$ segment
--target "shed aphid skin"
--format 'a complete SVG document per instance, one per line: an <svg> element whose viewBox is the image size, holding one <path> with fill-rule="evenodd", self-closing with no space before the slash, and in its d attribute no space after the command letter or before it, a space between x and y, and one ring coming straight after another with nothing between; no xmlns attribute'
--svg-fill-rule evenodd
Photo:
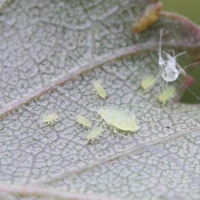
<svg viewBox="0 0 200 200"><path fill-rule="evenodd" d="M102 127L95 127L91 132L87 134L86 138L90 141L90 140L94 140L98 138L99 135L102 131Z"/></svg>
<svg viewBox="0 0 200 200"><path fill-rule="evenodd" d="M161 44L163 29L161 29L160 34L159 51L158 50L159 60L159 65L161 69L161 75L163 79L167 82L171 82L175 81L178 77L180 73L184 75L185 75L185 72L176 61L176 59L177 57L182 55L186 53L187 52L182 52L178 54L175 56L174 50L172 49L173 56L165 52L164 52L167 58L165 61L162 56Z"/></svg>
<svg viewBox="0 0 200 200"><path fill-rule="evenodd" d="M85 117L81 115L76 115L76 119L78 123L85 127L91 127L92 124L90 120Z"/></svg>
<svg viewBox="0 0 200 200"><path fill-rule="evenodd" d="M95 81L94 84L95 89L97 93L101 98L105 99L106 95L106 92L102 85L99 81Z"/></svg>
<svg viewBox="0 0 200 200"><path fill-rule="evenodd" d="M56 113L52 113L44 116L43 115L42 122L49 124L52 123L58 119L58 114Z"/></svg>
<svg viewBox="0 0 200 200"><path fill-rule="evenodd" d="M173 97L173 96L175 92L175 87L174 86L170 86L162 92L160 94L158 97L158 99L161 103L162 101L162 105L165 105L167 100L171 97Z"/></svg>
<svg viewBox="0 0 200 200"><path fill-rule="evenodd" d="M163 5L159 2L155 4L153 4L147 7L141 16L137 19L135 24L133 24L132 28L134 32L138 33L145 29L149 26L153 24L156 20L157 22L158 17L159 17L162 6Z"/></svg>
<svg viewBox="0 0 200 200"><path fill-rule="evenodd" d="M155 77L152 75L147 75L143 80L141 83L141 86L145 91L148 87L148 89L152 87L153 86L155 81Z"/></svg>
<svg viewBox="0 0 200 200"><path fill-rule="evenodd" d="M176 62L176 58L186 53L187 52L182 52L178 54L175 56L174 50L172 49L173 56L165 52L162 53L165 53L167 59L165 61L162 56L161 44L163 29L161 29L160 34L159 48L158 52L159 58L159 66L161 70L161 76L166 83L175 81L176 80L177 80L183 84L196 98L200 100L184 83L178 78L179 74L183 74L185 76L186 74L184 70L185 69L190 66L198 64L200 62L193 63L189 65L188 65L182 69L182 67Z"/></svg>
<svg viewBox="0 0 200 200"><path fill-rule="evenodd" d="M100 109L99 109L98 113L105 122L110 125L120 130L125 131L135 132L140 128L137 125L136 120L135 122L135 117L130 115L130 114L123 111L115 110L111 110L102 108Z"/></svg>

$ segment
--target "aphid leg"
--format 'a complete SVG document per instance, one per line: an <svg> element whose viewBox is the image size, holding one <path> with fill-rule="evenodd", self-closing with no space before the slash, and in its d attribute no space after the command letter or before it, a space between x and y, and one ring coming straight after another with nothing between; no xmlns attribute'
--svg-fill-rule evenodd
<svg viewBox="0 0 200 200"><path fill-rule="evenodd" d="M108 131L104 122L103 123L104 128L106 131L106 136L108 136Z"/></svg>
<svg viewBox="0 0 200 200"><path fill-rule="evenodd" d="M118 135L122 138L124 137L125 138L130 139L130 137L125 135L118 132L116 127L114 127L114 133Z"/></svg>
<svg viewBox="0 0 200 200"><path fill-rule="evenodd" d="M177 63L176 62L179 73L184 74L182 75L186 76L185 70Z"/></svg>
<svg viewBox="0 0 200 200"><path fill-rule="evenodd" d="M175 58L176 58L182 55L188 53L185 51L186 52L182 52L178 54L175 56L174 51L175 50L172 50Z"/></svg>
<svg viewBox="0 0 200 200"><path fill-rule="evenodd" d="M194 92L193 92L188 88L190 87L187 87L178 77L179 82L180 82L193 94L199 101L200 99Z"/></svg>
<svg viewBox="0 0 200 200"><path fill-rule="evenodd" d="M190 64L184 67L183 70L184 70L189 67L195 65L199 64L200 62L196 62L191 64Z"/></svg>

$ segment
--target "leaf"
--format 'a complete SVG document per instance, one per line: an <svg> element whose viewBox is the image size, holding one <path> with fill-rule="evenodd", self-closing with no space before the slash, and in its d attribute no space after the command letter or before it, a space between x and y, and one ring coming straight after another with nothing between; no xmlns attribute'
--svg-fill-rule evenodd
<svg viewBox="0 0 200 200"><path fill-rule="evenodd" d="M2 198L11 199L25 199L24 197L32 196L36 199L185 199L197 199L199 195L199 138L198 134L199 126L199 105L191 105L169 102L163 108L157 100L157 91L141 95L142 90L140 84L143 78L150 73L155 75L159 72L157 52L161 28L164 28L162 47L166 52L173 48L177 52L188 51L188 55L178 58L183 61L183 66L196 59L199 51L200 31L193 23L182 17L174 14L163 12L155 23L137 35L132 32L132 25L138 18L147 6L157 1L153 0L143 0L83 1L79 0L55 2L51 0L37 1L16 0L9 4L2 12L0 19L0 40L1 80L0 113L1 117L0 130L1 137L0 142L0 178L1 182L0 187ZM113 127L106 127L98 140L88 144L86 137L89 130L77 124L74 117L78 114L86 116L91 120L100 119L96 111L102 106L127 111L135 115L140 128L137 133L114 133ZM99 98L94 91L93 84L94 80L100 80L107 92L107 96L105 100ZM41 120L43 115L57 112L59 120L50 125L44 124ZM93 121L93 126L101 126L103 122ZM162 79L158 79L155 88L160 86Z"/></svg>

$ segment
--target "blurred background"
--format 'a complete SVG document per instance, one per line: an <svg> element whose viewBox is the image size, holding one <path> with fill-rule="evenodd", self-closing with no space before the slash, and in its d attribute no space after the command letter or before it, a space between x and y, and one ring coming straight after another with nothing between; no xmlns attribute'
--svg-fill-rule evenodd
<svg viewBox="0 0 200 200"><path fill-rule="evenodd" d="M163 11L168 11L182 15L186 17L195 23L200 27L200 0L161 0L161 1L163 5ZM188 70L187 73L188 74L193 77L194 77L195 81L193 85L189 87L200 99L200 64L191 70ZM180 101L186 103L194 103L199 104L200 102L200 100L195 97L188 89L186 89ZM185 65L180 63L182 67L183 66Z"/></svg>
<svg viewBox="0 0 200 200"><path fill-rule="evenodd" d="M186 16L188 18L192 21L199 25L200 25L200 0L161 0L161 1L163 5L163 10L168 11L174 12L179 14L182 15Z"/></svg>

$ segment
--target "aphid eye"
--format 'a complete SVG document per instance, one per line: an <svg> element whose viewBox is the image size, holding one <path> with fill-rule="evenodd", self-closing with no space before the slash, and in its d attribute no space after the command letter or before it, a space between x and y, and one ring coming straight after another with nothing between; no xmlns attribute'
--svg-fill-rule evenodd
<svg viewBox="0 0 200 200"><path fill-rule="evenodd" d="M106 91L105 90L99 81L95 81L94 83L94 87L97 93L101 98L105 99L106 95Z"/></svg>
<svg viewBox="0 0 200 200"><path fill-rule="evenodd" d="M92 124L90 120L85 117L81 115L77 115L76 117L76 121L80 124L86 127L91 127Z"/></svg>
<svg viewBox="0 0 200 200"><path fill-rule="evenodd" d="M135 24L133 24L132 29L133 27L133 31L137 33L140 32L145 29L149 26L153 24L158 18L159 17L162 6L162 5L159 1L158 3L148 6L140 17L137 19Z"/></svg>
<svg viewBox="0 0 200 200"><path fill-rule="evenodd" d="M141 81L141 86L145 91L148 87L149 88L153 86L155 81L155 77L153 75L149 75L144 78L146 79L143 79L142 83Z"/></svg>
<svg viewBox="0 0 200 200"><path fill-rule="evenodd" d="M52 123L58 119L58 114L56 113L52 113L50 114L44 115L42 119L42 122L50 124L48 123Z"/></svg>

